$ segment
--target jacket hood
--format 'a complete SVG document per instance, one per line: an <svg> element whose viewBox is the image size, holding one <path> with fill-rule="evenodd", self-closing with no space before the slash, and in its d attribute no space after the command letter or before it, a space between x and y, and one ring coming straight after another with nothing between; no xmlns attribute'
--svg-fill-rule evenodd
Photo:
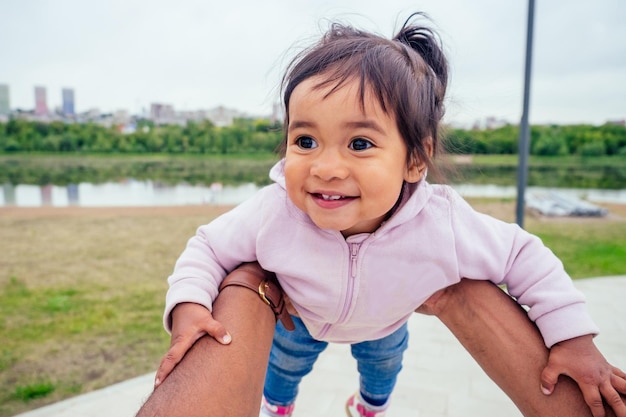
<svg viewBox="0 0 626 417"><path fill-rule="evenodd" d="M270 179L281 186L284 189L286 189L285 178L284 171L285 159L283 158L272 167L269 174Z"/></svg>

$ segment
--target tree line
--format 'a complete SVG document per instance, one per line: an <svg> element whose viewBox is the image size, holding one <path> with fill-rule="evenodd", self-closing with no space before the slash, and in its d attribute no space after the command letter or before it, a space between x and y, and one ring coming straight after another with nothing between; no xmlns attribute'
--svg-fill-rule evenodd
<svg viewBox="0 0 626 417"><path fill-rule="evenodd" d="M17 119L12 119L5 123L0 123L0 152L6 153L25 152L117 153L222 154L251 153L266 153L274 151L282 138L282 125L262 119L235 119L231 126L218 127L208 120L197 122L190 121L185 125L166 125L156 126L148 120L138 122L133 130L129 132L120 126L107 127L96 123L66 123L59 121L47 123Z"/></svg>
<svg viewBox="0 0 626 417"><path fill-rule="evenodd" d="M552 156L577 155L586 156L621 155L626 156L626 126L608 123L600 126L588 125L537 125L531 126L530 137L530 151L531 155ZM445 148L448 153L465 154L518 154L519 127L514 125L507 125L498 128L479 130L449 129L445 136Z"/></svg>
<svg viewBox="0 0 626 417"><path fill-rule="evenodd" d="M132 132L125 131L118 126L107 127L94 123L74 124L57 121L46 123L14 118L5 123L0 123L0 153L33 152L112 153L225 154L275 152L283 137L282 125L263 119L236 119L231 126L219 127L207 120L199 122L189 122L185 125L166 125L156 126L148 120L139 121ZM605 124L600 126L588 125L531 125L531 154L548 156L579 155L585 156L626 155L626 126L614 124ZM456 154L516 154L518 150L519 128L513 124L491 129L469 129L449 128L445 130L443 141L446 152Z"/></svg>

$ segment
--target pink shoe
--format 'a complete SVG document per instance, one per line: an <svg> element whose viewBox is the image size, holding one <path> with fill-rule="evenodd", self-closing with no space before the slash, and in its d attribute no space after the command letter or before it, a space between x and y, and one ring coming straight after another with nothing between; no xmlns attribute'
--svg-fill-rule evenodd
<svg viewBox="0 0 626 417"><path fill-rule="evenodd" d="M388 408L389 400L385 404L381 406L372 406L365 402L361 397L360 393L358 392L349 398L346 405L346 412L349 417L384 417L386 413L386 409Z"/></svg>
<svg viewBox="0 0 626 417"><path fill-rule="evenodd" d="M286 406L272 405L263 397L262 402L260 413L259 417L291 417L294 407L294 403Z"/></svg>

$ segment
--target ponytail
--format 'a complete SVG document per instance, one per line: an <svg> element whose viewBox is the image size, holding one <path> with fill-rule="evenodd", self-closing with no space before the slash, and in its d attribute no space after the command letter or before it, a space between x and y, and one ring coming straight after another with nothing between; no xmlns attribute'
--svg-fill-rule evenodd
<svg viewBox="0 0 626 417"><path fill-rule="evenodd" d="M448 77L448 63L443 50L440 39L436 33L430 28L424 26L420 26L410 23L417 17L421 17L428 18L425 14L417 12L411 15L405 22L402 28L393 39L416 52L428 67L435 78L434 87L435 103L439 110L439 117L442 118L444 113L443 105L443 101L447 87Z"/></svg>
<svg viewBox="0 0 626 417"><path fill-rule="evenodd" d="M416 16L426 16L421 13L414 13L408 18L399 32L394 39L408 46L419 54L425 62L432 70L434 74L444 88L447 86L448 74L448 63L442 50L441 41L435 32L428 27L408 25Z"/></svg>

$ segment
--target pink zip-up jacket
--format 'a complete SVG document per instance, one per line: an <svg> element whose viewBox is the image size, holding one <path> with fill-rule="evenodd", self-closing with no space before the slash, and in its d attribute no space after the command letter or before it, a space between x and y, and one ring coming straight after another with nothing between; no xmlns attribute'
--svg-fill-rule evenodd
<svg viewBox="0 0 626 417"><path fill-rule="evenodd" d="M587 311L583 295L574 287L561 262L539 239L520 228L475 211L450 187L430 184L424 180L417 184L405 185L402 201L392 216L373 233L353 235L345 239L339 231L319 228L289 200L284 186L283 163L279 161L269 176L276 182L262 189L251 198L199 229L178 260L169 281L164 318L165 327L169 330L171 310L179 303L194 302L211 309L220 284L228 272L243 262L258 261L264 269L275 272L281 285L313 337L330 342L353 343L381 338L398 329L424 301L436 291L459 282L461 278L489 280L498 285L505 284L509 293L521 304L529 307L528 316L537 324L547 346L575 337L599 332Z"/></svg>

